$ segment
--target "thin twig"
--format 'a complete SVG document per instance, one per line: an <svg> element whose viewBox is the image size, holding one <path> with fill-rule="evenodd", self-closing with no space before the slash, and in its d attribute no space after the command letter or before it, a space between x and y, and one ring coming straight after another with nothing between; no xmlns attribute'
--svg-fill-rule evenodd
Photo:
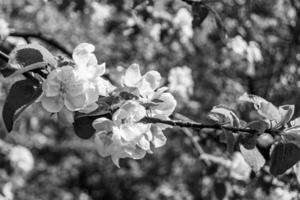
<svg viewBox="0 0 300 200"><path fill-rule="evenodd" d="M227 130L235 132L241 132L253 134L257 134L258 132L257 130L246 128L240 128L229 126L225 126L217 124L205 124L194 122L187 122L175 120L166 120L150 117L146 117L141 120L141 121L145 123L159 123L168 125L173 126L184 127L188 128L203 129L225 130ZM277 134L281 131L272 129L268 129L264 131L266 132L264 133Z"/></svg>
<svg viewBox="0 0 300 200"><path fill-rule="evenodd" d="M41 40L58 49L69 57L72 57L72 53L63 46L57 41L51 38L46 36L39 32L38 33L20 32L12 32L8 35L16 37L22 37L26 39L31 38L35 38Z"/></svg>
<svg viewBox="0 0 300 200"><path fill-rule="evenodd" d="M8 62L9 60L9 56L1 51L0 52L0 58L4 60L2 61Z"/></svg>

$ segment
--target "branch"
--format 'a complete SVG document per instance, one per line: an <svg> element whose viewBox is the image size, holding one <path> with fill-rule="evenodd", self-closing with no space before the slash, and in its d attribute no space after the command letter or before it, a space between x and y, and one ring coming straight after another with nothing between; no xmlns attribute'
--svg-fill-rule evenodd
<svg viewBox="0 0 300 200"><path fill-rule="evenodd" d="M22 37L26 39L31 38L35 38L41 40L58 49L69 57L72 57L72 53L63 46L58 42L55 40L51 38L46 36L39 32L35 33L21 32L12 32L8 35L16 37Z"/></svg>
<svg viewBox="0 0 300 200"><path fill-rule="evenodd" d="M230 126L226 126L217 124L205 124L194 122L187 122L175 120L166 120L150 117L146 117L141 120L141 121L145 123L159 123L168 125L172 126L176 126L184 128L205 129L224 130L226 130L236 132L241 132L253 134L260 133L256 130L247 128L238 128ZM272 135L277 134L281 131L278 130L270 129L268 129L263 132L267 133L272 134Z"/></svg>
<svg viewBox="0 0 300 200"><path fill-rule="evenodd" d="M4 60L2 61L8 62L9 60L9 56L1 51L0 52L0 58Z"/></svg>

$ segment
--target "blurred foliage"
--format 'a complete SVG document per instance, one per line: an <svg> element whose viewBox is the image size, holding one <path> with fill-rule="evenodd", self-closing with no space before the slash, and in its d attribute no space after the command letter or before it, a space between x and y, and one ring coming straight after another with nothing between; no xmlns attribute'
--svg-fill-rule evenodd
<svg viewBox="0 0 300 200"><path fill-rule="evenodd" d="M254 119L258 116L249 107L237 105L236 99L245 92L262 96L277 105L295 104L296 108L295 117L300 115L299 87L300 63L300 3L296 0L231 0L215 1L203 0L201 5L192 1L170 0L161 1L115 0L64 0L46 1L24 0L0 0L0 17L6 20L13 31L40 33L56 40L70 51L81 42L88 42L95 45L98 60L107 64L112 80L117 80L124 67L134 62L140 63L144 70L157 69L165 78L165 84L170 86L179 103L177 111L196 121L207 122L206 114L214 105L223 104L239 111L238 115L245 119ZM190 140L178 129L170 129L166 134L168 138L167 145L140 161L128 160L121 161L121 169L116 168L109 159L104 159L97 155L95 149L90 141L83 141L72 134L72 128L62 126L37 105L28 109L11 134L7 137L1 146L0 173L3 199L10 197L16 199L56 199L65 200L78 199L82 200L97 199L246 199L297 199L299 187L295 175L290 171L276 179L267 174L267 167L258 174L252 173L244 178L238 178L232 173L242 167L240 163L233 170L221 165L201 161ZM221 141L221 131L193 131L205 151L216 156L232 159L225 151L225 146ZM17 144L26 147L33 153L34 165L30 172L24 172L14 165L9 156ZM38 40L28 38L10 37L0 42L0 49L8 54L15 45ZM263 136L259 138L259 149L269 161L270 139ZM2 105L12 81L1 78L0 100ZM47 46L56 55L61 54L54 46ZM2 136L5 129L1 125L0 130Z"/></svg>

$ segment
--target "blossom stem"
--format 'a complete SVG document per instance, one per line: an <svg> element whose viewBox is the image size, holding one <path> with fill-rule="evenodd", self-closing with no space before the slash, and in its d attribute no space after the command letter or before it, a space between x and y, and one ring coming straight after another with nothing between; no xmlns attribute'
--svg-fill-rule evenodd
<svg viewBox="0 0 300 200"><path fill-rule="evenodd" d="M9 56L1 51L0 52L0 57L3 61L8 62L9 60Z"/></svg>
<svg viewBox="0 0 300 200"><path fill-rule="evenodd" d="M253 129L245 128L239 128L230 126L226 126L217 124L205 124L194 122L187 122L175 120L166 120L150 117L146 117L141 120L141 121L145 123L157 123L166 124L171 126L175 126L188 128L201 129L207 129L222 130L226 130L236 132L242 132L247 133L254 134L258 133L258 131ZM281 131L278 130L270 129L268 129L263 132L267 133L272 134L272 135L277 134Z"/></svg>

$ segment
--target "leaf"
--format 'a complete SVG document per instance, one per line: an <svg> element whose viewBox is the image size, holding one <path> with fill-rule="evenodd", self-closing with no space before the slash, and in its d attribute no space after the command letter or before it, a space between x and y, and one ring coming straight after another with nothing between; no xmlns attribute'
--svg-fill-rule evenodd
<svg viewBox="0 0 300 200"><path fill-rule="evenodd" d="M28 66L37 63L47 62L49 65L53 67L56 65L56 61L54 56L45 48L42 46L38 44L25 44L27 45L23 45L19 46L12 51L10 55L9 62L8 62L10 65L9 69L12 70L12 73L8 73L5 77L9 76L10 75L17 70Z"/></svg>
<svg viewBox="0 0 300 200"><path fill-rule="evenodd" d="M227 191L226 184L220 181L216 181L215 183L214 181L214 189L217 199L221 200L224 199L227 193Z"/></svg>
<svg viewBox="0 0 300 200"><path fill-rule="evenodd" d="M295 144L291 143L287 143L279 142L281 143L274 144L272 149L271 152L271 156L270 173L275 176L282 174L287 170L290 168L300 160L300 148L298 148Z"/></svg>
<svg viewBox="0 0 300 200"><path fill-rule="evenodd" d="M279 111L281 115L281 121L277 124L275 128L280 128L280 127L285 125L286 124L290 121L294 114L295 106L293 105L284 105L279 107Z"/></svg>
<svg viewBox="0 0 300 200"><path fill-rule="evenodd" d="M201 2L196 2L198 3L193 3L192 6L192 11L193 19L192 24L193 28L200 27L202 23L206 18L208 16L209 12L208 6L204 4Z"/></svg>
<svg viewBox="0 0 300 200"><path fill-rule="evenodd" d="M75 120L73 124L74 131L78 137L80 137L82 139L88 139L92 137L94 135L96 130L93 128L92 123L95 119L95 117L82 117L78 118L75 118Z"/></svg>
<svg viewBox="0 0 300 200"><path fill-rule="evenodd" d="M27 107L31 104L42 94L42 90L40 86L27 79L24 80L18 81L17 82L13 84L5 101L2 114L3 116L4 123L8 132L12 130L15 119L19 116L21 112L19 111L24 111L23 107Z"/></svg>
<svg viewBox="0 0 300 200"><path fill-rule="evenodd" d="M236 114L230 109L220 105L218 106L214 106L212 110L210 112L208 116L210 119L218 123L218 124L225 125L230 125L236 127L240 127L240 121Z"/></svg>
<svg viewBox="0 0 300 200"><path fill-rule="evenodd" d="M251 129L255 130L260 134L264 133L265 131L266 130L270 128L270 124L266 121L262 120L255 120L257 121L253 121L247 124L247 127Z"/></svg>
<svg viewBox="0 0 300 200"><path fill-rule="evenodd" d="M147 1L145 0L133 0L132 10L133 9L134 9L140 5L141 4Z"/></svg>
<svg viewBox="0 0 300 200"><path fill-rule="evenodd" d="M267 119L271 120L275 120L276 122L280 122L282 118L281 114L278 108L271 103L261 97L258 96L245 93L239 98L239 101L249 102L254 104L254 108L257 110L260 115Z"/></svg>
<svg viewBox="0 0 300 200"><path fill-rule="evenodd" d="M265 162L266 162L264 158L256 147L250 150L246 149L241 143L240 145L240 150L245 160L252 169L253 171L257 173L265 164Z"/></svg>
<svg viewBox="0 0 300 200"><path fill-rule="evenodd" d="M283 131L282 135L288 142L293 143L299 147L300 149L300 125L296 126L293 126L295 127L288 128Z"/></svg>
<svg viewBox="0 0 300 200"><path fill-rule="evenodd" d="M248 124L247 123L247 127L253 130L255 130L258 132L254 134L246 133L242 135L241 136L241 142L246 149L252 149L256 147L258 135L264 133L266 129L268 129L270 125L265 121L259 120L255 120L257 121L253 121Z"/></svg>
<svg viewBox="0 0 300 200"><path fill-rule="evenodd" d="M244 147L249 150L254 149L256 146L257 142L258 134L244 133L246 134L242 135L242 137L241 142Z"/></svg>
<svg viewBox="0 0 300 200"><path fill-rule="evenodd" d="M299 117L295 119L291 121L290 122L291 126L296 126L300 125L300 117Z"/></svg>

